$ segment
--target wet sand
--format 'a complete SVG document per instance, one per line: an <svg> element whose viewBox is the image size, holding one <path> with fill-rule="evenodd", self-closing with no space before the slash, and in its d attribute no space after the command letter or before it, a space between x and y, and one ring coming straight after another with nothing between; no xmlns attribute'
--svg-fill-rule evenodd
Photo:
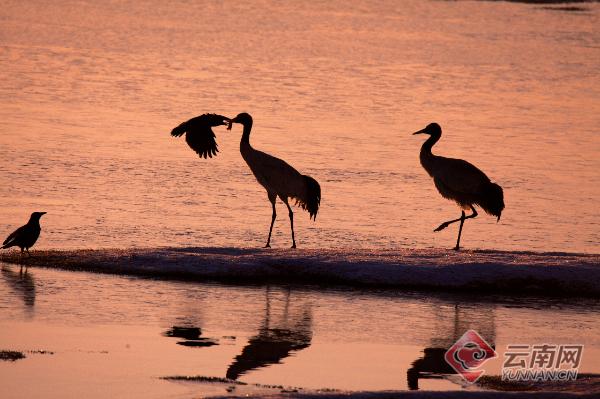
<svg viewBox="0 0 600 399"><path fill-rule="evenodd" d="M22 352L6 350L1 350L0 353L0 361L4 360L5 361L14 361L25 358L25 356Z"/></svg>
<svg viewBox="0 0 600 399"><path fill-rule="evenodd" d="M390 287L433 290L448 290L474 294L486 292L552 296L600 296L600 255L496 251L410 250L317 250L305 249L289 250L237 248L156 248L152 249L58 250L36 251L33 256L21 256L17 251L0 253L0 261L16 263L26 267L35 266L118 274L200 281L219 281L233 283L264 283L273 282L335 285L339 284L368 287Z"/></svg>
<svg viewBox="0 0 600 399"><path fill-rule="evenodd" d="M487 398L496 399L514 399L518 398L543 399L581 399L596 398L597 394L593 393L587 394L576 394L549 392L544 392L526 393L520 392L516 393L498 392L438 392L424 391L422 392L365 392L353 393L321 394L311 393L303 394L289 393L266 395L262 394L258 395L247 395L246 398L269 398L274 399L278 398L285 399L347 399L439 399L483 399ZM240 396L228 395L215 398L236 398Z"/></svg>

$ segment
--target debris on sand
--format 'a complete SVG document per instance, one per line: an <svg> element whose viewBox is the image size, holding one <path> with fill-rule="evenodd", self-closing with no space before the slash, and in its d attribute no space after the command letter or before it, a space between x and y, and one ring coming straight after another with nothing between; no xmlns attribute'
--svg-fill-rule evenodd
<svg viewBox="0 0 600 399"><path fill-rule="evenodd" d="M24 353L16 351L5 350L1 350L0 353L0 360L9 361L14 361L25 358L26 357Z"/></svg>

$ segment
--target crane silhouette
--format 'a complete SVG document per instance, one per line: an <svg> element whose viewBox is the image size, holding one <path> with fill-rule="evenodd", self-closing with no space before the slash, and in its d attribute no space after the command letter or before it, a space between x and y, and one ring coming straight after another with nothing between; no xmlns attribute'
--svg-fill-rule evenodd
<svg viewBox="0 0 600 399"><path fill-rule="evenodd" d="M293 212L289 204L289 199L293 199L303 209L308 211L311 218L315 220L320 205L321 195L321 189L319 183L310 176L300 174L297 170L282 160L260 151L254 149L250 144L249 139L253 121L251 116L246 113L241 113L232 119L216 114L205 114L189 120L181 124L172 130L171 135L177 137L186 133L186 142L201 157L205 158L214 156L218 151L214 133L212 127L228 124L228 130L231 130L233 122L243 124L243 132L240 144L241 155L248 165L259 183L266 189L268 198L272 205L272 218L267 241L265 247L270 247L270 241L273 227L276 217L276 200L278 196L287 206L291 225L292 241L292 248L296 248L295 236L293 222Z"/></svg>
<svg viewBox="0 0 600 399"><path fill-rule="evenodd" d="M503 190L498 184L492 183L488 177L478 168L466 161L459 159L448 158L434 155L431 150L440 138L442 133L441 127L436 123L431 123L423 129L413 134L427 134L431 136L423 143L420 153L420 161L422 166L433 179L437 189L443 197L455 201L463 210L460 218L444 222L433 231L441 231L453 223L460 221L460 225L455 250L460 250L460 241L463 225L466 219L474 218L479 215L473 205L478 205L487 213L497 217L498 222L504 206ZM464 209L471 209L473 214L466 216Z"/></svg>
<svg viewBox="0 0 600 399"><path fill-rule="evenodd" d="M240 144L240 151L243 158L246 162L257 180L267 191L268 198L272 205L272 217L266 247L270 247L270 241L273 227L276 217L276 200L278 196L288 209L291 227L292 241L292 248L296 248L293 219L293 212L289 204L289 198L294 199L301 208L309 212L309 217L315 220L320 205L321 195L321 189L319 183L311 177L300 173L284 161L280 159L255 149L250 144L249 139L253 123L252 117L247 113L241 113L231 120L227 129L231 129L233 123L239 123L243 125L243 132Z"/></svg>

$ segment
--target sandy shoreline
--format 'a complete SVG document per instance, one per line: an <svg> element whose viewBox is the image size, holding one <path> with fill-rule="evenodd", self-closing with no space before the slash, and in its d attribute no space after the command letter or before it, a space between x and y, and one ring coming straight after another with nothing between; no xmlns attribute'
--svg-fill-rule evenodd
<svg viewBox="0 0 600 399"><path fill-rule="evenodd" d="M472 387L477 390L473 390L468 387L462 390L436 391L421 390L415 391L349 391L325 389L319 390L245 383L231 380L198 376L184 377L164 377L168 380L179 381L189 384L204 384L227 385L229 395L212 396L216 398L270 398L293 399L355 399L420 398L446 399L511 398L588 398L597 397L600 387L600 376L596 374L582 374L576 381L551 383L505 383L493 376L478 382Z"/></svg>
<svg viewBox="0 0 600 399"><path fill-rule="evenodd" d="M31 257L22 257L15 251L0 253L0 261L23 265L159 278L199 281L217 281L229 283L258 283L271 282L369 287L404 288L428 290L457 291L464 293L502 293L551 296L600 296L600 255L525 252L424 250L277 250L226 248L152 248L146 249L52 250L35 251Z"/></svg>
<svg viewBox="0 0 600 399"><path fill-rule="evenodd" d="M371 392L349 393L323 394L289 394L285 393L281 394L270 395L244 396L248 398L291 399L385 399L421 399L425 398L432 399L478 399L482 398L501 399L523 398L540 399L578 399L597 398L597 394L578 394L551 392L492 392L488 391L482 392L440 391L394 391L392 392ZM220 396L213 399L236 398L239 396Z"/></svg>

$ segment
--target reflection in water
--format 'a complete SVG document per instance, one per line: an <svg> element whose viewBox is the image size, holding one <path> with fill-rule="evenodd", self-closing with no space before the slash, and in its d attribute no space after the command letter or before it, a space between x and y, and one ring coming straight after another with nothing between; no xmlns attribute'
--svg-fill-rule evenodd
<svg viewBox="0 0 600 399"><path fill-rule="evenodd" d="M163 335L169 337L176 337L185 339L186 340L177 342L178 345L186 346L191 347L207 347L211 346L218 345L218 340L205 337L200 337L202 333L200 327L189 327L173 326L172 328L166 331Z"/></svg>
<svg viewBox="0 0 600 399"><path fill-rule="evenodd" d="M183 338L187 340L194 340L199 339L202 330L198 327L183 327L173 326L171 329L166 331L163 335L170 337L176 337Z"/></svg>
<svg viewBox="0 0 600 399"><path fill-rule="evenodd" d="M302 350L310 346L312 338L312 313L310 308L306 306L298 308L290 307L290 289L286 291L284 304L282 309L275 309L271 302L270 288L266 287L266 299L265 314L262 325L257 334L249 339L247 344L227 369L226 378L234 380L251 370L279 363L283 359L291 355L291 352Z"/></svg>
<svg viewBox="0 0 600 399"><path fill-rule="evenodd" d="M33 317L33 308L35 304L36 291L34 280L30 272L21 270L17 273L7 267L2 267L1 271L3 277L7 284L13 291L21 296L24 304L25 309L29 317Z"/></svg>
<svg viewBox="0 0 600 399"><path fill-rule="evenodd" d="M445 353L466 331L471 329L477 331L494 349L496 337L494 318L494 313L492 305L480 305L476 307L460 307L455 303L452 321L447 317L448 313L438 314L438 319L441 323L433 330L430 346L423 349L424 356L414 361L411 368L407 370L407 382L410 390L419 390L419 379L441 379L450 374L457 374L447 363L444 358ZM443 311L445 307L440 307L437 311Z"/></svg>

